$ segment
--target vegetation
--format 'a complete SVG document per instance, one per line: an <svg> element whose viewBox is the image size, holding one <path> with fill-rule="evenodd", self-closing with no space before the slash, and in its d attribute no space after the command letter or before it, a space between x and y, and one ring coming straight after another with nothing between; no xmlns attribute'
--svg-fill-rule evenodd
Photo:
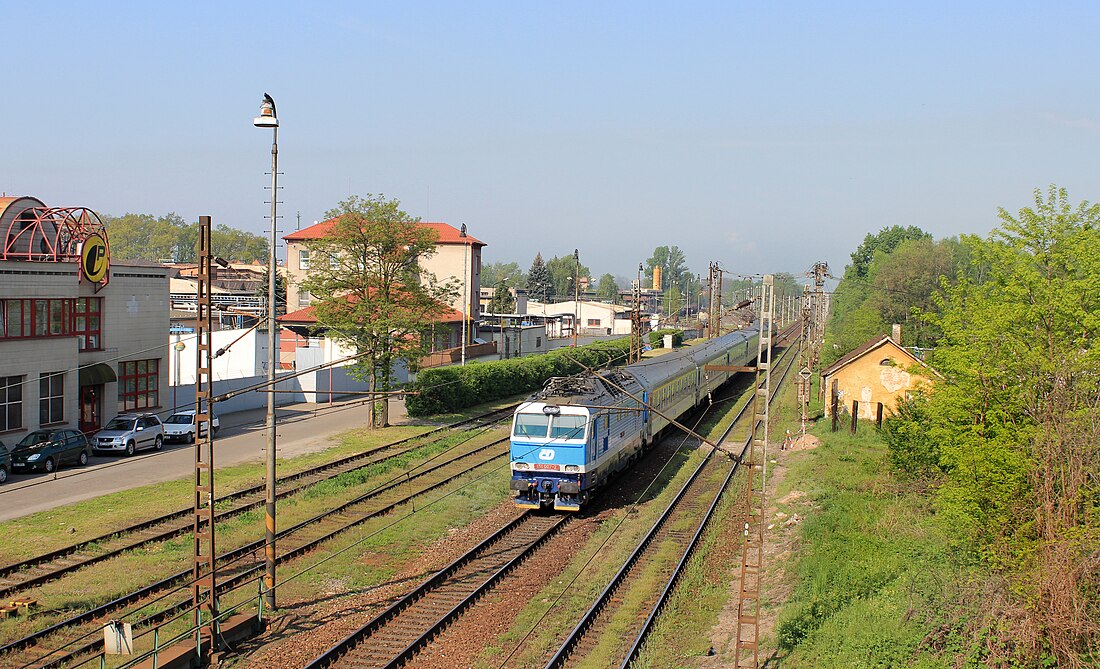
<svg viewBox="0 0 1100 669"><path fill-rule="evenodd" d="M967 248L954 239L936 241L915 227L905 228L895 227L882 229L876 236L868 235L852 257L853 261L845 270L844 277L834 293L823 359L828 364L877 335L890 332L893 323L902 324L904 345L925 348L934 346L940 335L938 328L926 316L939 310L935 297L944 281L951 283L967 257Z"/></svg>
<svg viewBox="0 0 1100 669"><path fill-rule="evenodd" d="M605 273L600 278L596 289L597 297L601 300L611 303L618 303L619 299L619 287L614 276L609 273Z"/></svg>
<svg viewBox="0 0 1100 669"><path fill-rule="evenodd" d="M844 542L879 556L874 563L852 570L861 558L826 544L805 554L846 558L803 577L799 584L816 583L780 627L780 638L788 647L806 649L819 667L823 657L837 657L836 666L850 665L869 652L881 666L1095 666L1100 660L1100 380L1100 205L1071 203L1065 190L1052 187L1016 214L1000 211L1001 226L988 236L935 241L917 228L889 228L864 239L834 296L827 352L837 356L902 321L905 343L930 348L927 360L944 378L929 390L902 404L881 431L894 474L878 473L879 485L906 489L928 504L928 513L915 520L942 539L921 538L921 550L905 549L903 563L891 562L890 547L905 536L846 537ZM906 584L920 606L907 603L905 625L887 621L901 608L896 586L862 594L860 584L886 568L890 584L917 564L946 566L936 577L940 592ZM849 631L876 647L862 655L829 655ZM846 513L864 513L877 506L876 500L854 498L845 503ZM851 602L824 597L823 590L833 580L847 581L832 590L858 594ZM943 660L911 659L928 649L940 652ZM850 529L853 521L835 519L830 526ZM966 589L966 582L982 582L981 592ZM931 540L937 545L935 558L926 551ZM907 492L895 502L909 505ZM856 630L879 629L870 636Z"/></svg>
<svg viewBox="0 0 1100 669"><path fill-rule="evenodd" d="M531 300L544 303L548 302L552 293L552 286L550 274L542 258L541 253L537 253L535 258L527 275L527 281L526 283L528 295Z"/></svg>
<svg viewBox="0 0 1100 669"><path fill-rule="evenodd" d="M351 374L368 381L370 391L391 391L393 362L400 359L412 370L429 351L431 326L449 309L446 305L454 294L453 286L436 284L435 278L421 269L419 260L436 252L437 234L399 208L400 202L368 194L365 198L353 196L325 215L337 221L326 236L309 242L313 261L301 287L313 295L318 327L330 337L349 347L360 356L350 368ZM382 425L388 423L387 400L375 401Z"/></svg>
<svg viewBox="0 0 1100 669"><path fill-rule="evenodd" d="M168 260L172 262L189 263L196 261L196 245L198 238L198 223L188 223L174 213L158 217L148 214L127 214L120 216L106 215L102 217L108 233L112 256L118 260L137 259L152 261ZM215 255L229 260L246 262L267 260L269 244L266 237L239 230L219 223L212 230L212 250Z"/></svg>
<svg viewBox="0 0 1100 669"><path fill-rule="evenodd" d="M559 301L570 300L574 299L576 277L590 277L591 273L588 267L583 264L579 264L577 259L572 254L564 256L552 258L546 262L546 267L551 279L552 297Z"/></svg>
<svg viewBox="0 0 1100 669"><path fill-rule="evenodd" d="M601 368L624 360L629 348L629 337L607 342L599 342L576 348L559 349L545 354L497 361L477 362L465 365L434 368L423 371L409 389L416 393L407 397L406 408L410 416L422 416L457 410L476 404L540 389L549 378L579 373L586 367Z"/></svg>
<svg viewBox="0 0 1100 669"><path fill-rule="evenodd" d="M678 329L670 328L653 331L648 334L648 340L651 346L658 348L663 347L664 336L669 335L673 336L673 347L678 347L683 345L683 331Z"/></svg>
<svg viewBox="0 0 1100 669"><path fill-rule="evenodd" d="M526 277L523 273L518 264L514 262L510 262L504 263L498 262L496 263L484 263L482 269L480 277L482 285L495 286L499 281L503 280L508 281L511 286L522 286L526 285Z"/></svg>
<svg viewBox="0 0 1100 669"><path fill-rule="evenodd" d="M505 279L501 279L495 284L493 297L488 306L488 312L496 314L507 313L513 312L515 308L515 300L511 293L511 286L509 280Z"/></svg>

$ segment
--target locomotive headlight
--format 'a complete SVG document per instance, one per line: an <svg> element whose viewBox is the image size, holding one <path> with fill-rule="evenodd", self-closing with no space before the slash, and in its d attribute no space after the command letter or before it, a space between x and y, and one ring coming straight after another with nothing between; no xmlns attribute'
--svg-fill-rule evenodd
<svg viewBox="0 0 1100 669"><path fill-rule="evenodd" d="M522 462L514 462L513 466L515 470L521 470L521 471L529 469L529 464Z"/></svg>
<svg viewBox="0 0 1100 669"><path fill-rule="evenodd" d="M579 466L575 465L566 465L564 470L566 471L564 472L578 472L579 470Z"/></svg>

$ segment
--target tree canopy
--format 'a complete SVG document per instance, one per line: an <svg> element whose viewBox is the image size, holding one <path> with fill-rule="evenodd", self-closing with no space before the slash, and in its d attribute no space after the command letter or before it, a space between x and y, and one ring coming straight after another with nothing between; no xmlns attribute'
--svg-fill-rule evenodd
<svg viewBox="0 0 1100 669"><path fill-rule="evenodd" d="M1085 202L1073 207L1065 190L1052 187L1046 194L1036 190L1034 205L1013 215L1001 210L1001 226L986 238L963 236L961 269L955 282L933 292L934 307L924 313L941 334L929 361L945 378L930 391L901 406L897 416L886 421L884 432L894 463L909 473L936 481L939 514L965 547L1008 580L1007 592L989 601L990 613L999 620L992 643L1007 643L1018 656L1032 659L1018 666L1037 666L1044 655L1054 663L1047 666L1077 666L1100 635L1100 570L1095 567L1100 544L1100 211L1100 206ZM916 300L929 284L927 275L924 282L900 284ZM878 254L867 270L870 279L885 275ZM905 244L917 255L929 242L918 237ZM896 257L905 247L900 243L891 255ZM939 269L926 264L924 271L934 273Z"/></svg>
<svg viewBox="0 0 1100 669"><path fill-rule="evenodd" d="M683 292L688 288L688 279L692 276L686 265L686 259L682 251L676 246L660 246L655 248L653 254L645 262L645 276L648 281L648 286L652 286L654 267L662 267L662 275L661 290L666 290L673 285Z"/></svg>
<svg viewBox="0 0 1100 669"><path fill-rule="evenodd" d="M561 301L574 299L574 281L578 274L577 261L572 254L564 256L551 258L545 265L551 277L552 293L553 298ZM579 277L590 277L590 270L581 262L579 270Z"/></svg>
<svg viewBox="0 0 1100 669"><path fill-rule="evenodd" d="M596 290L598 299L617 304L619 296L619 287L613 275L609 273L605 273L600 278Z"/></svg>
<svg viewBox="0 0 1100 669"><path fill-rule="evenodd" d="M449 309L446 305L455 294L454 286L437 284L435 278L421 269L419 260L434 253L438 237L432 229L418 225L419 221L400 209L400 203L380 195L353 196L325 214L337 222L326 236L309 242L312 262L302 286L312 294L319 329L361 355L351 368L353 374L370 382L371 390L386 391L392 387L392 368L395 360L403 360L412 370L431 349L430 333L434 323ZM387 418L385 401L379 401L383 425Z"/></svg>
<svg viewBox="0 0 1100 669"><path fill-rule="evenodd" d="M544 303L548 302L552 293L552 284L550 274L542 258L541 253L537 253L528 272L526 285L529 298L535 301Z"/></svg>
<svg viewBox="0 0 1100 669"><path fill-rule="evenodd" d="M198 223L188 223L173 212L159 217L148 214L127 213L121 216L105 216L101 217L107 229L112 255L119 260L138 259L156 262L163 260L181 263L195 262L196 256L195 246L198 238ZM214 255L233 261L251 262L256 261L267 262L269 245L267 237L250 233L222 224L213 226L211 242Z"/></svg>
<svg viewBox="0 0 1100 669"><path fill-rule="evenodd" d="M508 282L510 286L525 286L526 278L519 266L517 262L495 262L483 264L481 272L481 284L489 286L495 286L499 281L504 280Z"/></svg>

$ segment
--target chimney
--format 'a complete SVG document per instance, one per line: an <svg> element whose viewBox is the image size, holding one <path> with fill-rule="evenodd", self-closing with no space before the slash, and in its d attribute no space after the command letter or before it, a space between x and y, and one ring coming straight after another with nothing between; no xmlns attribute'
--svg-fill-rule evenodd
<svg viewBox="0 0 1100 669"><path fill-rule="evenodd" d="M892 334L891 338L896 345L901 346L902 344L902 329L901 325L896 323L892 325Z"/></svg>

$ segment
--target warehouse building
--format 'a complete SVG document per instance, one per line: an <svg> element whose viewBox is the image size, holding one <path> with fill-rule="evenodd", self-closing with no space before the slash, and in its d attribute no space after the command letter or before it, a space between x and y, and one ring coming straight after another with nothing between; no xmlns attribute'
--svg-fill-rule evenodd
<svg viewBox="0 0 1100 669"><path fill-rule="evenodd" d="M34 197L0 197L0 440L9 446L29 431L44 427L68 427L91 433L122 411L157 411L164 407L168 391L167 340L169 325L168 276L164 267L127 265L112 262L107 232L95 212L82 207L49 207Z"/></svg>

